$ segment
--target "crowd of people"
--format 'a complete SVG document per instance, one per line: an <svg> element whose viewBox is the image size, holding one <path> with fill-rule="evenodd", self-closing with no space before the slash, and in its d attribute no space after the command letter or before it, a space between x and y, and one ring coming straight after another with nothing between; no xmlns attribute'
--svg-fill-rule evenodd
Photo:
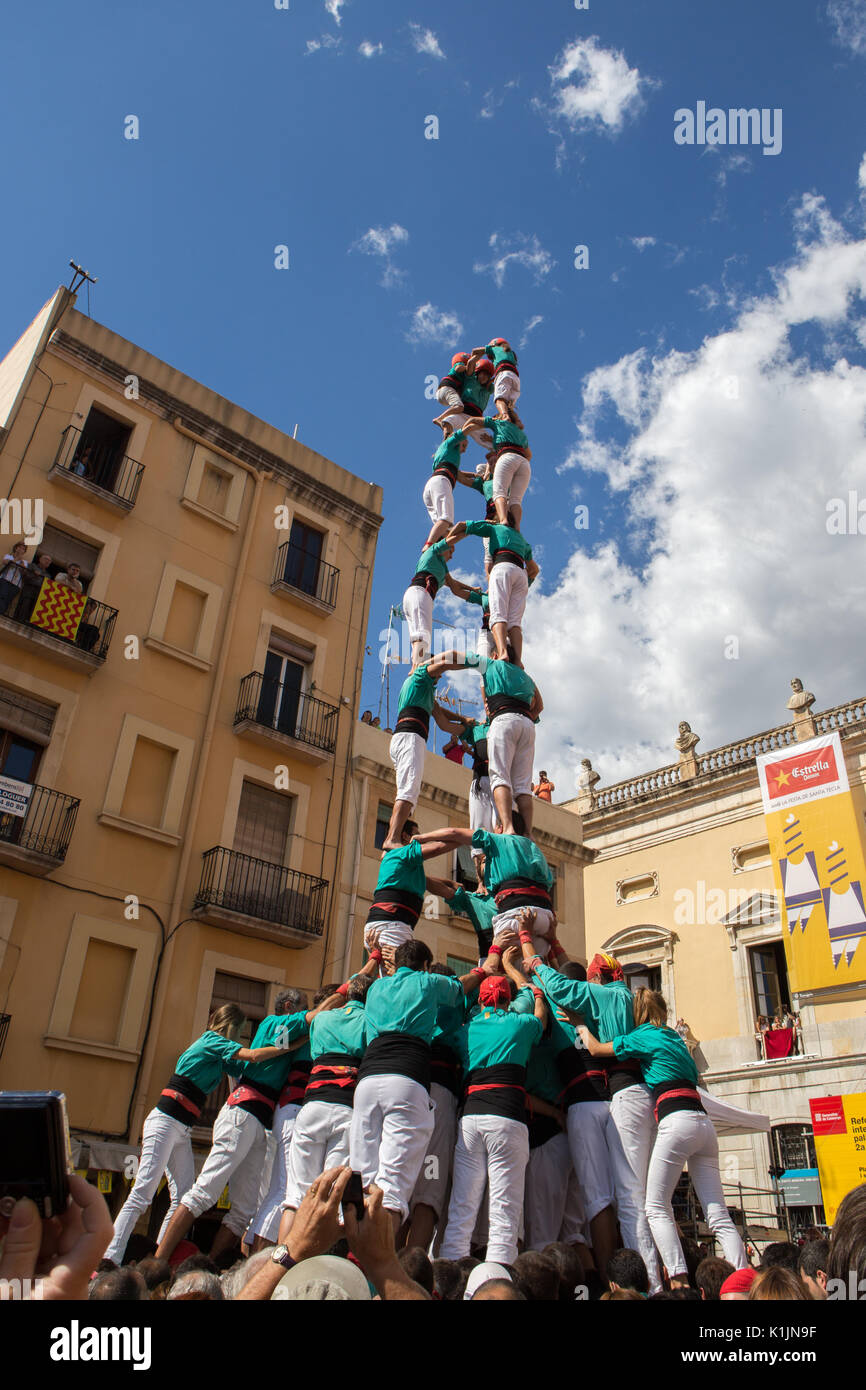
<svg viewBox="0 0 866 1390"><path fill-rule="evenodd" d="M50 553L36 549L30 560L26 558L27 546L23 541L15 544L0 563L0 613L23 623L31 621L45 579L79 594L84 594L80 565L70 561L64 569L58 569ZM99 637L99 626L90 620L95 614L95 603L89 599L84 606L75 636L75 644L86 650L92 650Z"/></svg>

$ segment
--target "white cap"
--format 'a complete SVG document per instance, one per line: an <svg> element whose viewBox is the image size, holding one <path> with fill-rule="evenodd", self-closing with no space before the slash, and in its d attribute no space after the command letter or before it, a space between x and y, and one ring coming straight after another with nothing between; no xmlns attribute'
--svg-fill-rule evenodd
<svg viewBox="0 0 866 1390"><path fill-rule="evenodd" d="M488 1282L496 1280L504 1280L512 1284L513 1280L510 1273L503 1265L493 1262L483 1262L473 1268L468 1278L463 1297L464 1301L471 1300L480 1287Z"/></svg>

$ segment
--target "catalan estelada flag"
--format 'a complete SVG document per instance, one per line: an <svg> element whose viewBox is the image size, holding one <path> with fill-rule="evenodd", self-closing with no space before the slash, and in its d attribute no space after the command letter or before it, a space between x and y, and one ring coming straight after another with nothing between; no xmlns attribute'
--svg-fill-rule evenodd
<svg viewBox="0 0 866 1390"><path fill-rule="evenodd" d="M75 639L84 608L87 602L87 596L58 583L47 577L43 582L35 605L29 620L31 624L39 627L54 635L71 640Z"/></svg>

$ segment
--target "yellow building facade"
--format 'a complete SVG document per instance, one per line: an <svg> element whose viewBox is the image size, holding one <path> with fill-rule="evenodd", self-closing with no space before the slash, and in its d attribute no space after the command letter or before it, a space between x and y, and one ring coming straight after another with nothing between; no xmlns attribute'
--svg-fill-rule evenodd
<svg viewBox="0 0 866 1390"><path fill-rule="evenodd" d="M44 574L4 566L0 618L0 1087L64 1091L82 1167L117 1169L175 1063L218 1003L238 1002L254 1026L286 983L314 989L341 969L346 927L342 875L362 661L382 492L75 310L71 292L60 289L0 365L0 485L4 554L28 531L27 561L42 553ZM40 619L41 596L55 611Z"/></svg>
<svg viewBox="0 0 866 1390"><path fill-rule="evenodd" d="M862 1091L866 1082L866 988L835 997L793 996L788 984L782 929L755 757L835 729L839 731L858 819L866 818L866 702L855 701L813 716L801 714L769 730L702 754L687 730L678 762L609 787L595 786L590 774L580 795L566 804L582 817L584 845L593 858L584 875L587 952L603 949L622 960L632 987L646 983L665 994L672 1026L682 1018L699 1044L693 1054L708 1089L731 1103L770 1116L771 1132L721 1139L722 1171L729 1198L738 1206L738 1185L742 1185L746 1208L771 1216L776 1203L772 1193L771 1166L781 1170L779 1181L795 1227L823 1221L808 1100ZM757 1018L781 1007L790 1006L802 1023L795 1056L766 1061L756 1033Z"/></svg>

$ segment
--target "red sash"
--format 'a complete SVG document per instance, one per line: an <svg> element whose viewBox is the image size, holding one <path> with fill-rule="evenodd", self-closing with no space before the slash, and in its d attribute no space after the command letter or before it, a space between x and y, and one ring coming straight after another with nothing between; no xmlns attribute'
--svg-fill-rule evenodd
<svg viewBox="0 0 866 1390"><path fill-rule="evenodd" d="M162 1090L161 1095L173 1100L192 1115L197 1118L201 1115L201 1108L188 1098L179 1092L173 1089L166 1088Z"/></svg>
<svg viewBox="0 0 866 1390"><path fill-rule="evenodd" d="M232 1107L248 1102L257 1102L266 1107L272 1116L276 1103L274 1099L264 1094L249 1083L245 1083L238 1086L227 1099L226 1105Z"/></svg>

